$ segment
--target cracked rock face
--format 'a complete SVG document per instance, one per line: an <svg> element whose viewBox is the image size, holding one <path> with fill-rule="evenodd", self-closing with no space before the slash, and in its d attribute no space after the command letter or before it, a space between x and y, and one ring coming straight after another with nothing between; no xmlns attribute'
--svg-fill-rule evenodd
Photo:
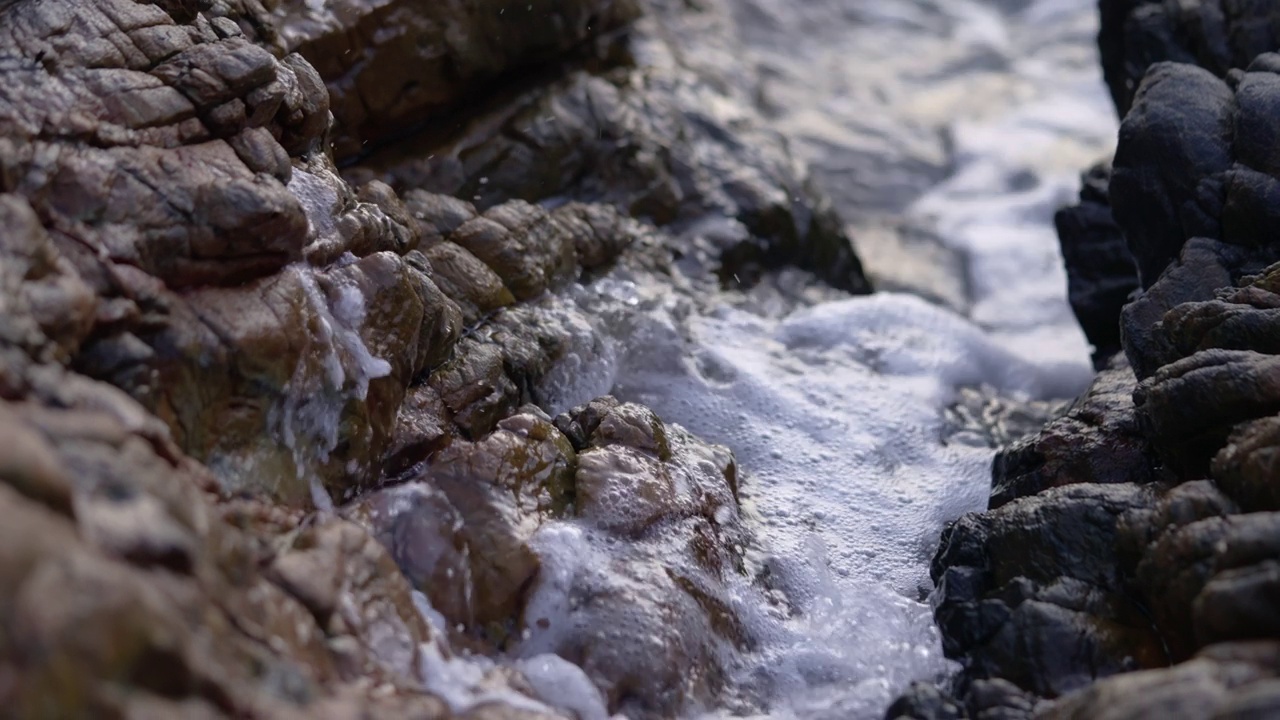
<svg viewBox="0 0 1280 720"><path fill-rule="evenodd" d="M730 586L743 581L736 467L731 454L664 423L646 408L593 397L608 390L609 353L571 293L616 265L690 284L749 283L782 265L810 266L843 291L869 290L849 240L788 149L743 100L749 81L692 65L677 48L727 11L617 0L530 4L522 16L499 3L305 2L0 0L0 435L13 442L0 467L0 701L18 717L555 718L560 699L508 664L456 676L463 654L571 657L582 685L603 689L597 710L660 718L712 700L725 678L723 649L747 642L729 607ZM613 585L539 546L539 532L591 528L630 550L599 559L618 571ZM561 581L590 597L564 625L544 626L546 589ZM561 389L586 368L604 379L588 388ZM451 693L470 682L481 701Z"/></svg>

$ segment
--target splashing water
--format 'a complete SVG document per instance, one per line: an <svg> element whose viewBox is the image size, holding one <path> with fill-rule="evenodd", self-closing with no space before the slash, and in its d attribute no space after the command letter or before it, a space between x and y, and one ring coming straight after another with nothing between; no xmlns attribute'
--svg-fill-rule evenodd
<svg viewBox="0 0 1280 720"><path fill-rule="evenodd" d="M992 450L946 441L942 414L961 386L987 385L1017 399L1063 398L1077 395L1091 375L1087 346L1070 313L1051 218L1077 187L1078 171L1107 154L1116 127L1092 50L1094 7L1083 0L896 2L741 0L736 2L751 58L768 71L763 94L775 93L774 120L797 141L850 221L853 234L875 227L928 234L958 261L957 268L929 267L926 259L869 253L871 270L934 298L913 274L962 287L945 308L901 292L804 304L777 313L763 286L744 297L730 292L695 305L654 278L618 272L576 292L573 298L600 335L580 345L606 349L617 397L649 405L664 419L733 449L743 472L743 507L758 541L748 556L752 577L767 578L773 596L751 581L731 589L735 610L757 642L755 651L737 656L722 714L804 718L875 717L912 680L941 678L950 672L925 598L931 587L926 569L944 523L987 505ZM547 525L538 539L546 577L529 601L564 623L583 559L612 552L572 522ZM597 394L603 378L561 373L545 391L559 410Z"/></svg>

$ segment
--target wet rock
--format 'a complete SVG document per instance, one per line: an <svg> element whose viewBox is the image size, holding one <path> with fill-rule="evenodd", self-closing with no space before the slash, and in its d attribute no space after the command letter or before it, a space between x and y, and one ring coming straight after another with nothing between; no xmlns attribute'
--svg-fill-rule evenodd
<svg viewBox="0 0 1280 720"><path fill-rule="evenodd" d="M339 665L338 670L349 680L384 672L403 677L414 677L420 645L432 641L434 635L414 604L410 586L382 545L361 528L341 521L331 521L300 531L270 565L269 574L276 583L305 606L323 631Z"/></svg>
<svg viewBox="0 0 1280 720"><path fill-rule="evenodd" d="M1153 66L1144 80L1134 106L1122 126L1110 191L1113 213L1136 259L1144 289L1163 284L1157 309L1126 309L1124 343L1141 378L1163 363L1158 348L1149 348L1145 329L1176 303L1213 298L1204 292L1224 286L1275 261L1276 251L1268 231L1276 201L1276 181L1268 172L1276 166L1269 156L1270 129L1264 119L1277 96L1274 55L1262 55L1228 83L1195 66L1166 63ZM1196 88L1196 104L1183 103L1184 93Z"/></svg>
<svg viewBox="0 0 1280 720"><path fill-rule="evenodd" d="M1137 386L1136 379L1122 355L1116 355L1098 375L1088 390L1060 417L1051 421L1037 434L1001 450L994 461L990 508L997 508L1017 498L1031 496L1053 487L1084 483L1118 484L1123 483L1145 484L1154 479L1151 462L1153 454L1137 423L1132 396Z"/></svg>
<svg viewBox="0 0 1280 720"><path fill-rule="evenodd" d="M569 237L557 231L547 213L526 203L512 202L495 207L481 216L465 223L449 236L451 240L488 265L519 300L528 300L550 289L560 287L577 275L575 248Z"/></svg>
<svg viewBox="0 0 1280 720"><path fill-rule="evenodd" d="M315 717L330 696L361 692L342 684L342 658L304 603L266 578L260 568L271 560L253 525L243 530L229 525L201 488L214 484L204 470L147 430L130 426L117 415L80 402L54 408L38 393L25 401L0 403L0 417L43 458L37 465L7 463L0 480L0 529L6 550L0 558L0 614L4 618L0 644L7 681L1 693L14 717L103 717L132 712L179 713L184 716L219 718L249 715ZM389 593L373 592L358 577L394 584L400 576L366 555L319 569L348 575L345 612L359 618L388 617L371 612ZM372 619L354 627L369 642L377 639ZM422 622L411 604L399 622ZM41 485L32 471L44 473Z"/></svg>
<svg viewBox="0 0 1280 720"><path fill-rule="evenodd" d="M680 241L674 251L713 269L719 267L721 279L753 284L765 270L788 264L810 269L832 285L855 293L869 290L853 249L828 201L814 190L780 137L766 130L751 106L751 92L742 78L723 76L693 65L668 39L709 21L717 32L733 33L726 8L717 3L697 11L656 2L651 16L631 36L631 58L650 58L640 65L570 71L476 109L443 133L430 133L367 159L348 173L353 178L379 177L405 192L419 189L471 199L484 210L514 198L533 203L571 200L617 207L622 214L673 228Z"/></svg>
<svg viewBox="0 0 1280 720"><path fill-rule="evenodd" d="M1280 417L1272 416L1240 425L1229 437L1226 446L1215 456L1212 467L1212 474L1222 488L1246 510L1251 512L1280 510L1280 486L1274 481L1280 474L1277 451L1280 446Z"/></svg>
<svg viewBox="0 0 1280 720"><path fill-rule="evenodd" d="M1135 510L1123 518L1121 544L1116 548L1117 554L1131 562L1136 559L1135 586L1139 590L1171 661L1185 661L1204 644L1195 635L1192 609L1193 603L1213 574L1214 558L1217 546L1228 526L1227 516L1237 511L1236 506L1208 481L1186 483L1162 495L1153 507Z"/></svg>
<svg viewBox="0 0 1280 720"><path fill-rule="evenodd" d="M577 522L550 526L537 538L543 565L523 613L525 635L517 650L522 654L553 652L581 666L606 696L611 711L638 718L667 717L710 700L725 682L729 648L747 646L751 640L732 610L730 586L741 581L743 530L735 496L736 468L728 450L699 441L677 427L665 425L648 409L603 397L557 418L580 446L575 479Z"/></svg>
<svg viewBox="0 0 1280 720"><path fill-rule="evenodd" d="M1151 286L1189 238L1200 236L1221 239L1221 206L1211 205L1222 193L1221 177L1232 167L1233 93L1228 85L1204 69L1192 65L1161 63L1150 68L1137 95L1134 107L1123 121L1110 187L1112 211L1130 246L1144 288Z"/></svg>
<svg viewBox="0 0 1280 720"><path fill-rule="evenodd" d="M963 705L942 693L937 687L926 683L913 683L905 694L894 702L886 711L884 716L885 720L960 720L968 717Z"/></svg>
<svg viewBox="0 0 1280 720"><path fill-rule="evenodd" d="M989 513L968 515L945 530L931 573L938 586L935 615L944 635L944 651L964 662L967 678L1003 678L1037 695L1053 697L1085 686L1101 677L1162 663L1164 656L1158 636L1152 630L1142 608L1126 590L1133 568L1113 554L1120 532L1122 516L1149 503L1149 490L1125 485L1070 485L1011 502Z"/></svg>
<svg viewBox="0 0 1280 720"><path fill-rule="evenodd" d="M1209 459L1224 445L1233 427L1247 420L1280 412L1280 358L1249 351L1213 350L1205 351L1166 366L1145 382L1135 395L1135 404L1141 419L1148 426L1163 457L1185 473L1207 472Z"/></svg>
<svg viewBox="0 0 1280 720"><path fill-rule="evenodd" d="M349 0L320 7L297 0L278 3L275 18L286 46L311 60L327 83L337 121L336 150L339 157L351 157L405 134L477 97L477 89L509 75L523 76L540 63L553 63L595 37L621 27L639 15L640 4L631 0L574 0L570 2L534 1L518 7L498 2L426 4L396 0L380 2Z"/></svg>
<svg viewBox="0 0 1280 720"><path fill-rule="evenodd" d="M1127 113L1144 74L1153 63L1167 61L1199 65L1220 76L1225 76L1230 69L1246 67L1256 56L1280 46L1280 14L1268 4L1227 0L1199 0L1181 3L1168 3L1157 0L1105 0L1100 3L1101 23L1099 43L1104 74L1120 116Z"/></svg>
<svg viewBox="0 0 1280 720"><path fill-rule="evenodd" d="M433 609L442 614L450 626L473 626L476 619L472 602L475 592L471 569L472 560L463 518L440 489L430 482L412 482L368 495L346 512L371 531L387 550L413 587L427 596Z"/></svg>
<svg viewBox="0 0 1280 720"><path fill-rule="evenodd" d="M528 585L538 569L538 558L528 543L543 521L564 514L575 493L574 471L576 458L572 446L547 418L524 412L500 421L493 433L475 443L459 440L442 450L431 462L424 474L455 508L462 522L460 533L469 550L474 591L471 608L478 623L500 623L514 616L520 607Z"/></svg>
<svg viewBox="0 0 1280 720"><path fill-rule="evenodd" d="M1038 716L1052 719L1115 718L1153 718L1173 716L1202 717L1262 717L1275 707L1275 664L1277 647L1275 643L1224 644L1207 649L1194 660L1168 669L1150 670L1111 678L1070 696Z"/></svg>
<svg viewBox="0 0 1280 720"><path fill-rule="evenodd" d="M1130 294L1138 288L1136 271L1123 235L1113 217L1108 196L1111 168L1106 164L1096 166L1083 175L1079 204L1059 210L1055 217L1055 224L1068 278L1068 297L1076 317L1088 340L1094 347L1093 359L1096 368L1102 369L1108 359L1121 349L1119 315Z"/></svg>
<svg viewBox="0 0 1280 720"><path fill-rule="evenodd" d="M206 21L179 25L156 6L120 2L75 13L58 4L14 3L6 6L0 45L19 53L3 63L6 92L0 101L9 120L0 131L0 154L5 190L24 195L56 237L73 238L109 260L138 267L176 287L203 284L232 284L271 273L300 256L308 232L301 203L284 188L290 170L284 145L305 145L306 138L290 135L302 128L317 129L307 113L324 115L325 103L299 75L297 63L283 63L241 37L220 37ZM41 54L57 61L37 64L17 60Z"/></svg>
<svg viewBox="0 0 1280 720"><path fill-rule="evenodd" d="M167 7L121 0L80 13L57 3L10 3L4 7L0 46L49 62L2 61L6 91L0 99L7 122L0 126L0 165L8 226L22 229L3 248L25 289L6 291L6 299L22 294L33 323L52 341L47 356L122 388L167 423L180 449L213 467L229 489L265 492L292 503L306 503L312 494L301 476L313 471L337 495L374 482L406 385L427 367L443 360L461 329L460 311L432 283L428 266L400 259L420 244L426 231L386 185L347 186L326 157L315 153L329 127L328 91L310 66L297 55L277 56L250 41L244 30L265 17L253 3L223 4L207 17L180 3Z"/></svg>
<svg viewBox="0 0 1280 720"><path fill-rule="evenodd" d="M1139 379L1146 379L1159 368L1181 357L1165 334L1156 330L1167 312L1184 303L1211 300L1219 289L1230 286L1236 281L1267 264L1268 251L1253 252L1217 241L1194 237L1182 249L1178 260L1164 271L1154 285L1144 291L1125 307L1121 316L1122 341L1127 355Z"/></svg>

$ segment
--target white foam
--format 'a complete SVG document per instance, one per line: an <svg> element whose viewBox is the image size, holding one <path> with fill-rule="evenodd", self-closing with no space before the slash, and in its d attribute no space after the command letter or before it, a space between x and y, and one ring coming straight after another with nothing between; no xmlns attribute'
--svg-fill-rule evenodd
<svg viewBox="0 0 1280 720"><path fill-rule="evenodd" d="M538 384L536 401L554 415L609 393L615 381L617 364L615 343L606 335L596 332L591 322L576 305L554 296L544 303L546 321L558 326L568 336L567 346Z"/></svg>
<svg viewBox="0 0 1280 720"><path fill-rule="evenodd" d="M743 516L757 539L747 552L748 575L727 578L722 597L753 643L751 653L719 645L731 673L723 707L709 715L818 719L880 717L887 703L912 680L937 678L951 671L923 595L930 590L927 567L944 523L987 505L992 450L944 440L943 412L961 385L986 385L1025 399L1073 396L1090 377L1086 347L1065 303L1065 281L1050 223L1053 210L1074 193L1079 171L1106 153L1115 126L1090 45L1097 24L1086 0L1037 0L1021 5L980 0L904 0L874 4L853 0L743 0L740 5L786 31L770 63L781 126L811 158L835 148L827 170L847 168L850 189L830 188L837 197L875 203L935 231L969 262L970 315L963 317L900 293L825 302L793 312L746 312L724 295L694 303L661 278L615 274L571 294L581 311L550 303L547 320L572 327L570 349L538 392L543 406L560 411L606 390L652 407L662 418L733 449L739 464ZM644 592L648 564L690 569L681 542L619 540L595 522L626 524L627 498L621 496L597 518L547 523L531 541L543 562L524 617L550 620L526 629L517 660L544 701L585 719L604 717L602 702L566 664L547 656L593 619L578 598ZM424 677L457 711L474 705L489 661L429 657ZM641 657L662 639L644 633L659 621L697 628L677 611L664 619L622 617L625 627L595 628L614 655ZM740 229L731 221L710 220L690 230L729 243ZM785 38L797 28L815 41L792 47ZM827 96L820 107L807 104L817 89ZM853 217L865 208L843 207Z"/></svg>
<svg viewBox="0 0 1280 720"><path fill-rule="evenodd" d="M917 53L918 45L891 40L892 33L937 32L950 43L897 62L915 97L884 88L886 116L876 138L912 144L912 133L946 132L952 172L900 211L913 222L932 229L967 260L971 307L966 318L900 293L825 302L790 313L750 313L733 306L764 308L770 303L692 303L654 279L616 274L576 293L577 300L616 349L616 396L651 406L662 418L733 449L739 462L744 513L757 538L748 563L768 588L745 577L728 589L732 610L757 643L755 652L736 655L722 714L804 719L879 717L894 695L915 679L935 679L950 672L928 606L918 600L932 589L926 571L944 523L987 505L992 451L976 444L944 442L943 412L960 386L987 385L1016 398L1039 399L1075 396L1090 378L1088 348L1065 302L1065 279L1050 219L1075 193L1079 171L1104 155L1114 136L1114 123L1091 51L1092 9L1087 3L1039 0L1010 16L983 2L929 3L922 0L854 14L895 29L873 43L875 52ZM610 575L620 553L592 528L553 523L535 539L544 567L527 616L552 618L549 630L531 635L528 652L547 652L557 646L556 630L586 620L574 614L573 596L625 580ZM812 139L825 133L847 141L837 124L866 107L835 96L818 116L802 108L789 110L792 124ZM926 170L891 159L882 178L918 188ZM967 98L968 77L931 62L960 64L983 57L980 90ZM761 12L783 3L751 0Z"/></svg>
<svg viewBox="0 0 1280 720"><path fill-rule="evenodd" d="M525 678L536 697L530 697L510 688L502 677L500 664L487 657L455 654L443 639L448 633L447 622L443 615L434 609L425 594L414 590L413 598L416 609L436 632L432 641L420 644L414 656L417 677L425 690L440 698L454 715L465 715L483 705L498 704L535 713L551 715L556 711L576 720L610 720L602 695L580 668L554 655L542 655L516 661L510 665Z"/></svg>
<svg viewBox="0 0 1280 720"><path fill-rule="evenodd" d="M522 673L541 700L579 720L610 720L603 696L579 667L553 654L544 654L515 662L515 668Z"/></svg>
<svg viewBox="0 0 1280 720"><path fill-rule="evenodd" d="M285 395L268 420L280 441L292 452L298 479L308 479L311 499L315 508L323 512L333 512L333 502L314 470L317 465L328 461L339 442L341 415L348 402L366 399L370 381L390 374L392 366L386 361L374 356L361 337L366 311L363 295L353 286L340 286L332 304L316 280L317 270L304 264L296 264L285 269L302 288L307 309L314 319L313 332L285 389Z"/></svg>

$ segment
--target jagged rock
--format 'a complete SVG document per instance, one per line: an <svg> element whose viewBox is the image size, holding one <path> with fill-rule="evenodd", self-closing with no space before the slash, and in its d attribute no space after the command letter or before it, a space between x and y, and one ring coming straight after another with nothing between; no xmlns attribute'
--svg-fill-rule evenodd
<svg viewBox="0 0 1280 720"><path fill-rule="evenodd" d="M1000 450L994 462L990 508L997 508L1017 498L1033 495L1056 486L1086 483L1127 483L1144 484L1154 479L1151 463L1153 454L1137 423L1132 395L1138 383L1123 356L1117 355L1098 375L1088 390L1060 417L1049 422L1040 433Z"/></svg>
<svg viewBox="0 0 1280 720"><path fill-rule="evenodd" d="M376 542L354 527L330 524L299 534L290 553L274 557L258 526L233 527L203 493L215 480L165 440L162 426L139 427L89 399L54 408L39 389L23 402L0 401L0 423L27 442L25 453L0 465L0 530L6 550L0 558L0 666L6 679L0 693L10 716L76 718L128 716L146 712L206 718L245 716L363 718L351 705L416 707L421 717L448 718L447 707L421 691L406 646L386 644L390 636L406 644L432 640L407 594L409 588ZM113 401L143 418L142 410L121 394ZM288 580L278 585L260 569L269 564ZM369 678L388 683L388 692L369 694ZM387 622L399 629L388 635Z"/></svg>
<svg viewBox="0 0 1280 720"><path fill-rule="evenodd" d="M1212 206L1215 199L1221 204L1223 175L1232 167L1233 92L1225 82L1198 66L1161 62L1149 70L1121 127L1110 187L1112 213L1125 235L1135 259L1143 287L1150 287L1177 255L1185 242L1195 236L1222 239L1222 205Z"/></svg>
<svg viewBox="0 0 1280 720"><path fill-rule="evenodd" d="M1149 503L1151 491L1128 484L1112 485L1070 485L1013 501L989 513L967 515L945 530L930 573L938 587L935 615L944 635L944 651L964 662L967 678L1002 678L1038 695L1052 697L1080 688L1099 678L1134 669L1162 665L1163 649L1142 608L1126 590L1133 569L1114 554L1124 515Z"/></svg>
<svg viewBox="0 0 1280 720"><path fill-rule="evenodd" d="M1108 359L1121 349L1119 319L1122 308L1139 285L1134 265L1123 235L1113 217L1108 196L1111 168L1105 164L1096 166L1083 175L1079 203L1059 210L1055 216L1055 224L1068 278L1068 298L1076 317L1088 340L1094 347L1093 359L1096 368L1101 370Z"/></svg>
<svg viewBox="0 0 1280 720"><path fill-rule="evenodd" d="M696 11L652 2L651 15L630 40L633 57L653 58L638 66L577 69L519 90L495 103L477 108L442 132L428 134L371 157L347 172L354 179L380 178L407 193L418 189L471 199L484 210L513 198L532 202L573 200L615 206L625 215L672 227L681 240L674 250L720 271L721 278L751 285L763 271L788 263L810 270L835 287L858 293L869 289L854 251L828 201L814 190L780 137L764 129L741 78L709 77L687 66L683 55L666 40L686 25L715 22L717 32L733 32L727 9L718 3Z"/></svg>
<svg viewBox="0 0 1280 720"><path fill-rule="evenodd" d="M918 682L912 684L904 695L895 701L886 711L884 716L885 720L962 720L968 717L965 707L931 684Z"/></svg>
<svg viewBox="0 0 1280 720"><path fill-rule="evenodd" d="M1275 73L1280 67L1276 55L1266 54L1255 59L1245 71L1225 82L1200 67L1164 62L1152 66L1139 89L1134 106L1123 122L1109 193L1113 211L1135 257L1144 289L1152 286L1189 239L1201 237L1251 250L1275 242L1268 229L1273 225L1278 182L1269 172L1280 169L1271 158L1272 131L1269 122L1280 86Z"/></svg>
<svg viewBox="0 0 1280 720"><path fill-rule="evenodd" d="M462 536L470 550L471 574L475 589L472 601L477 623L498 623L515 616L521 605L526 588L539 567L537 558L528 542L543 521L563 514L574 495L574 471L576 459L572 446L547 418L524 412L498 422L496 431L475 443L456 441L432 459L427 474L433 484L440 489L462 518Z"/></svg>
<svg viewBox="0 0 1280 720"><path fill-rule="evenodd" d="M1209 460L1225 444L1233 427L1242 422L1280 412L1280 357L1253 352L1211 349L1165 366L1143 384L1135 395L1135 404L1140 417L1165 460L1187 474L1207 472Z"/></svg>
<svg viewBox="0 0 1280 720"><path fill-rule="evenodd" d="M1151 618L1172 661L1187 660L1202 644L1194 633L1192 604L1213 574L1214 555L1227 525L1226 517L1238 509L1211 482L1199 481L1182 485L1162 495L1152 507L1134 510L1123 519L1121 541L1115 552L1127 562L1136 562L1135 579Z"/></svg>
<svg viewBox="0 0 1280 720"><path fill-rule="evenodd" d="M1037 716L1052 720L1118 720L1122 718L1205 717L1267 717L1280 707L1280 694L1275 671L1280 645L1268 642L1219 645L1206 649L1195 660L1167 669L1151 670L1114 677L1072 695Z"/></svg>
<svg viewBox="0 0 1280 720"><path fill-rule="evenodd" d="M328 85L337 122L335 150L340 158L364 154L367 144L378 145L401 137L477 96L477 89L509 75L524 76L540 63L553 63L593 38L617 29L640 15L640 3L630 0L533 0L518 6L499 1L424 3L405 0L346 0L321 6L299 0L285 0L276 4L275 19L286 47L310 59Z"/></svg>
<svg viewBox="0 0 1280 720"><path fill-rule="evenodd" d="M475 587L472 575L472 556L463 518L443 491L430 482L416 481L372 493L346 512L376 535L414 588L426 595L433 609L443 615L451 627L471 627L477 622L473 603ZM488 562L485 557L476 555L473 560L478 563Z"/></svg>
<svg viewBox="0 0 1280 720"><path fill-rule="evenodd" d="M1280 47L1280 13L1268 3L1245 0L1199 0L1171 3L1160 0L1104 0L1098 4L1102 15L1099 43L1104 74L1120 116L1128 112L1139 84L1149 67L1156 62L1169 61L1199 65L1220 76L1225 76L1230 69L1246 67L1257 55Z"/></svg>
<svg viewBox="0 0 1280 720"><path fill-rule="evenodd" d="M1139 379L1146 379L1163 366L1181 357L1175 349L1169 346L1167 336L1155 329L1169 311L1184 303L1211 300L1219 289L1227 287L1265 264L1266 252L1256 253L1221 242L1202 238L1192 238L1182 249L1179 258L1165 270L1155 284L1144 291L1125 307L1121 314L1122 340L1126 354Z"/></svg>
<svg viewBox="0 0 1280 720"><path fill-rule="evenodd" d="M698 441L680 428L665 424L646 408L602 398L560 416L557 422L580 450L574 479L576 523L558 525L541 542L544 565L523 614L525 635L517 650L523 654L553 652L581 666L605 693L612 711L639 718L669 717L710 700L725 681L725 648L750 642L729 604L729 582L743 573L741 552L745 537L736 500L736 466L728 450ZM558 599L566 594L576 601L567 607Z"/></svg>
<svg viewBox="0 0 1280 720"><path fill-rule="evenodd" d="M1211 473L1220 486L1248 512L1280 510L1280 484L1275 481L1280 475L1277 450L1280 446L1280 416L1274 416L1239 425L1228 439L1226 446L1214 457Z"/></svg>

